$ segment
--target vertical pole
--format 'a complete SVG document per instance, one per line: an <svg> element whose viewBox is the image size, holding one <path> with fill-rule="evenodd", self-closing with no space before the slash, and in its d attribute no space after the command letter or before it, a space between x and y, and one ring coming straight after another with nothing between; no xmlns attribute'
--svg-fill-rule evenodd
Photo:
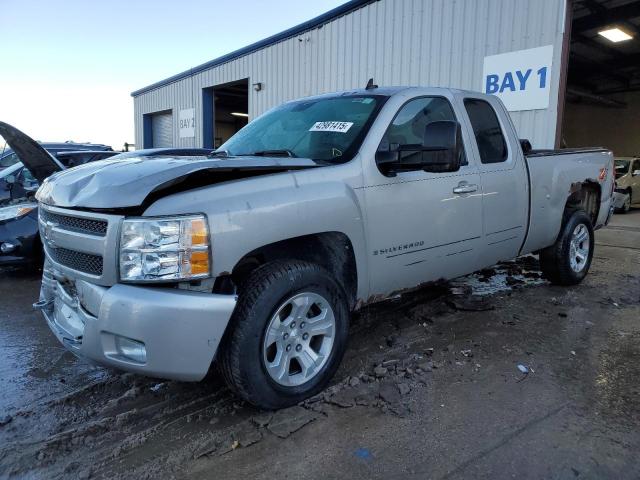
<svg viewBox="0 0 640 480"><path fill-rule="evenodd" d="M557 119L555 137L555 149L562 148L562 138L566 93L569 57L571 44L571 36L573 13L573 0L566 0L565 7L565 19L563 39L562 45L560 79L559 83Z"/></svg>

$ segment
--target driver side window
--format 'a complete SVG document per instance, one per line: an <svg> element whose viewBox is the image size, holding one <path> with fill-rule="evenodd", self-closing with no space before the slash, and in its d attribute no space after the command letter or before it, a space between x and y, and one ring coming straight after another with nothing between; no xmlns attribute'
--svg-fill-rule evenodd
<svg viewBox="0 0 640 480"><path fill-rule="evenodd" d="M423 97L409 101L400 109L391 123L381 141L377 151L399 151L403 145L422 145L425 128L429 123L436 121L457 121L455 114L448 100L441 97ZM413 151L400 151L400 159L404 160L411 156L420 153ZM460 165L468 165L463 151Z"/></svg>

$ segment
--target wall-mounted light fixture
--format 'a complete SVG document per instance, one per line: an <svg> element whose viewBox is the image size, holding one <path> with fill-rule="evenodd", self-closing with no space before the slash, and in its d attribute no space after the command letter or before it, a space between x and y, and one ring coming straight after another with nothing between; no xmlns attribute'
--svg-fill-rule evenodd
<svg viewBox="0 0 640 480"><path fill-rule="evenodd" d="M261 91L263 87L263 84L261 82L257 82L252 84L253 87L256 92Z"/></svg>
<svg viewBox="0 0 640 480"><path fill-rule="evenodd" d="M242 117L247 118L250 116L246 113L235 112L231 112L230 114L237 117Z"/></svg>
<svg viewBox="0 0 640 480"><path fill-rule="evenodd" d="M617 27L614 27L598 31L598 34L612 42L615 43L631 40L633 37L631 34Z"/></svg>

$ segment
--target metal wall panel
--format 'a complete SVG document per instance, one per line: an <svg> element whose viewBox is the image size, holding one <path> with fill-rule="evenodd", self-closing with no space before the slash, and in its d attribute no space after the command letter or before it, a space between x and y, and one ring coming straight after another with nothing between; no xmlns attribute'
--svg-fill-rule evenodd
<svg viewBox="0 0 640 480"><path fill-rule="evenodd" d="M259 92L249 89L249 113L252 118L285 101L303 96L364 86L369 77L373 77L378 85L415 85L444 86L479 91L482 87L483 60L484 56L547 45L554 45L549 109L511 113L519 135L530 139L536 148L553 148L555 137L565 5L565 0L379 0L327 23L320 27L170 84L134 97L136 146L142 146L142 114L171 109L196 108L196 138L178 138L177 125L173 125L174 146L202 146L202 89L245 78L249 78L249 84L261 82L264 88Z"/></svg>

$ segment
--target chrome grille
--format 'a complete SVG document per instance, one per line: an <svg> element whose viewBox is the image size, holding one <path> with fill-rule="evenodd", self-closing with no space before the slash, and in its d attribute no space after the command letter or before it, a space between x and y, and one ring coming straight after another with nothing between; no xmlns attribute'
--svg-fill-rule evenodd
<svg viewBox="0 0 640 480"><path fill-rule="evenodd" d="M62 215L45 210L41 208L39 213L43 222L51 222L56 224L61 228L65 230L104 237L107 232L108 222L101 220L99 220Z"/></svg>
<svg viewBox="0 0 640 480"><path fill-rule="evenodd" d="M54 262L72 269L92 275L101 276L103 271L103 256L84 253L64 248L52 248L48 250L48 254Z"/></svg>
<svg viewBox="0 0 640 480"><path fill-rule="evenodd" d="M123 216L71 209L66 209L41 203L39 203L39 225L44 251L53 269L63 277L71 279L83 279L102 286L113 286L118 280L117 258L120 226Z"/></svg>

